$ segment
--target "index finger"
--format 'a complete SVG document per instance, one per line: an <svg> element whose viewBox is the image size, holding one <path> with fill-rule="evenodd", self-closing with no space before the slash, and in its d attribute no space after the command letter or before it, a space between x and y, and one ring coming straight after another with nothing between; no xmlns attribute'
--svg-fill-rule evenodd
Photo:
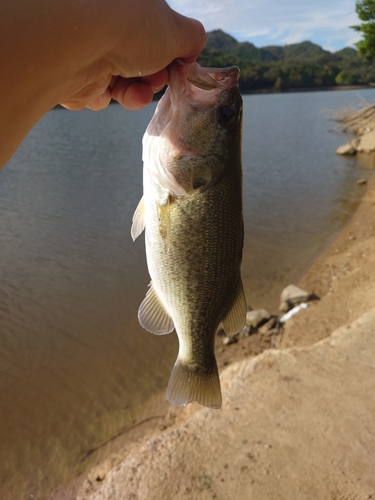
<svg viewBox="0 0 375 500"><path fill-rule="evenodd" d="M188 64L196 61L197 58L206 45L206 33L202 23L194 19L186 17L174 11L175 19L177 27L177 32L178 36L177 41L178 44L176 57L181 59Z"/></svg>

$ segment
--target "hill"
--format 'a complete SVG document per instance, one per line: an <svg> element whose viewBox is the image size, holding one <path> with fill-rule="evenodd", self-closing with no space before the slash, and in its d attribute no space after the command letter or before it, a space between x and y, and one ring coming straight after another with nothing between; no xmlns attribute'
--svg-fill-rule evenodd
<svg viewBox="0 0 375 500"><path fill-rule="evenodd" d="M348 47L334 53L325 50L320 46L309 41L283 46L268 46L260 48L249 42L239 42L232 36L219 29L207 33L207 41L206 46L198 60L203 66L224 67L234 65L240 66L241 72L240 88L244 91L264 90L275 91L294 89L329 87L352 85L366 85L370 82L375 81L375 64L360 59L355 49Z"/></svg>

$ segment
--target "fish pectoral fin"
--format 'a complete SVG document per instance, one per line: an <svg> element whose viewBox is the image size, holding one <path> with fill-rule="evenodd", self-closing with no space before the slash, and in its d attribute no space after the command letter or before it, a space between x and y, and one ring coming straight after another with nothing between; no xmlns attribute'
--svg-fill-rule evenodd
<svg viewBox="0 0 375 500"><path fill-rule="evenodd" d="M131 235L134 242L143 231L145 227L145 209L144 200L143 195L134 213L133 217L133 221L131 229Z"/></svg>
<svg viewBox="0 0 375 500"><path fill-rule="evenodd" d="M141 304L138 311L138 318L141 326L150 332L159 335L166 334L172 332L174 328L174 324L172 319L166 311L156 293L151 282L150 287L145 298Z"/></svg>
<svg viewBox="0 0 375 500"><path fill-rule="evenodd" d="M219 378L216 361L212 364L212 370L207 372L206 366L204 370L200 370L185 363L178 358L172 371L168 385L166 397L169 402L175 406L184 406L192 401L196 401L200 404L215 409L220 409L222 402L222 398Z"/></svg>
<svg viewBox="0 0 375 500"><path fill-rule="evenodd" d="M168 196L164 199L160 202L162 203L156 202L157 209L159 222L159 230L160 234L164 241L166 253L169 251L170 243L170 209L171 197L168 193Z"/></svg>
<svg viewBox="0 0 375 500"><path fill-rule="evenodd" d="M247 306L245 297L243 289L242 281L240 279L237 289L236 296L231 308L227 314L222 321L222 326L227 336L230 336L235 334L242 330L245 325L246 321Z"/></svg>

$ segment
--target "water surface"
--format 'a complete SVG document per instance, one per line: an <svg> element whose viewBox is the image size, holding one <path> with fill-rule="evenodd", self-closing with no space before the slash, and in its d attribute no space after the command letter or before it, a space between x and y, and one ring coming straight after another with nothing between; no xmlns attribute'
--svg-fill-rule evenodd
<svg viewBox="0 0 375 500"><path fill-rule="evenodd" d="M47 114L30 133L13 158L0 173L0 420L0 497L5 500L40 498L57 485L70 480L85 468L89 452L138 421L141 409L156 391L164 391L177 351L176 334L156 337L143 330L137 323L137 309L145 294L149 280L145 260L143 235L133 244L130 235L131 219L142 192L141 137L155 109L153 104L140 112L130 112L114 105L99 113L87 111L75 113L56 108ZM275 307L282 287L298 276L347 221L356 205L363 188L356 185L355 179L369 175L370 171L360 159L336 156L335 149L350 138L332 128L336 125L325 110L341 109L350 104L357 105L360 94L371 102L375 96L375 90L244 96L244 143L243 147L245 240L243 278L249 304L254 307Z"/></svg>

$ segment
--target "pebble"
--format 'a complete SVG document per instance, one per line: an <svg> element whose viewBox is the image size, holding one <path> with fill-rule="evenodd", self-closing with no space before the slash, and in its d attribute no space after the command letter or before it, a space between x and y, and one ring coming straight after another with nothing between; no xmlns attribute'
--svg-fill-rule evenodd
<svg viewBox="0 0 375 500"><path fill-rule="evenodd" d="M274 317L273 316L270 320L261 327L259 328L259 332L263 335L268 333L273 329L276 324L276 318Z"/></svg>
<svg viewBox="0 0 375 500"><path fill-rule="evenodd" d="M349 143L344 145L343 145L338 148L337 147L336 154L343 155L355 155L356 153L356 149Z"/></svg>
<svg viewBox="0 0 375 500"><path fill-rule="evenodd" d="M283 289L280 298L280 308L279 306L280 311L285 312L289 311L292 307L301 303L308 301L311 295L310 293L292 284Z"/></svg>
<svg viewBox="0 0 375 500"><path fill-rule="evenodd" d="M239 336L241 339L250 336L251 332L251 327L249 325L245 325L245 326L241 331L239 334Z"/></svg>
<svg viewBox="0 0 375 500"><path fill-rule="evenodd" d="M248 311L246 317L246 324L249 326L256 328L260 326L263 323L269 320L271 316L269 312L267 310L263 309L260 309L256 310Z"/></svg>
<svg viewBox="0 0 375 500"><path fill-rule="evenodd" d="M230 345L238 342L238 337L237 335L233 335L235 336L227 337L223 338L223 344L226 345Z"/></svg>

